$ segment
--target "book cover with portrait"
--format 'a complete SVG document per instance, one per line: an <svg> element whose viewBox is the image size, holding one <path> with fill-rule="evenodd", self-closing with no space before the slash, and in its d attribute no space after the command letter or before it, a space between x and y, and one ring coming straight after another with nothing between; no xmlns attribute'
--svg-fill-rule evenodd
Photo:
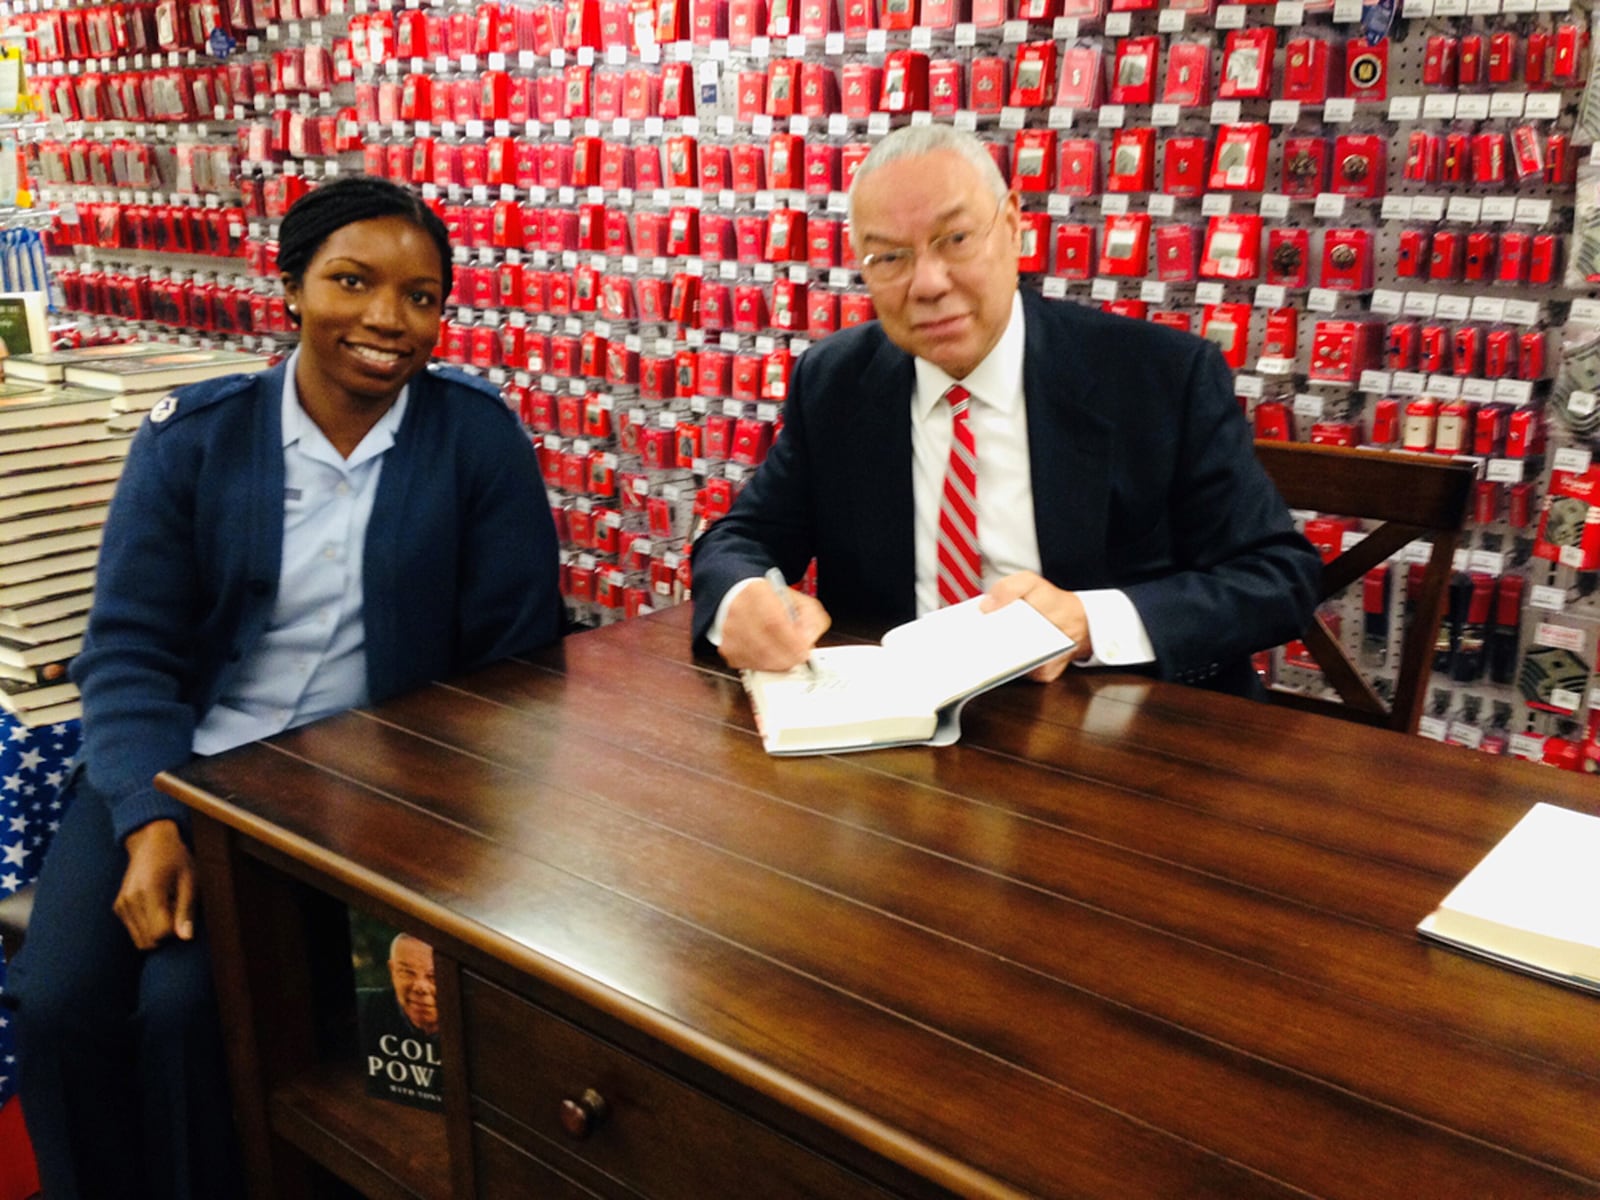
<svg viewBox="0 0 1600 1200"><path fill-rule="evenodd" d="M355 981L361 1062L368 1094L424 1109L442 1110L439 1023L432 947L426 942L358 911L350 911L352 962Z"/></svg>
<svg viewBox="0 0 1600 1200"><path fill-rule="evenodd" d="M0 292L0 358L43 352L50 349L45 296L44 292Z"/></svg>

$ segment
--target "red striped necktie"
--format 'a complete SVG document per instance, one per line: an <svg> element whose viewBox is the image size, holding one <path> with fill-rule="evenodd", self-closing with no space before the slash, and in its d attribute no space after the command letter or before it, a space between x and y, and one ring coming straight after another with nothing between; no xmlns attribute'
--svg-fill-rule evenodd
<svg viewBox="0 0 1600 1200"><path fill-rule="evenodd" d="M939 516L937 551L939 597L942 605L951 605L981 594L983 589L981 559L978 547L976 501L977 497L976 456L974 440L968 417L969 392L959 385L954 385L944 394L952 409L952 439Z"/></svg>

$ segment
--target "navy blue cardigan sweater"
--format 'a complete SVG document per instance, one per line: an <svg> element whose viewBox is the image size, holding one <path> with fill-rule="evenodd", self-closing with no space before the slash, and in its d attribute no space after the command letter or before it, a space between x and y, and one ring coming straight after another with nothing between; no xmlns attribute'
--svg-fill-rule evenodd
<svg viewBox="0 0 1600 1200"><path fill-rule="evenodd" d="M144 421L134 441L107 520L86 642L70 671L84 694L84 766L91 789L106 798L117 839L155 819L184 820L182 805L154 789L153 776L188 761L195 727L263 633L275 603L281 562L284 485L281 406L284 365L257 376L233 376L181 389L169 417ZM563 628L555 532L535 453L493 388L459 373L429 370L412 379L409 405L384 462L362 559L368 688L374 703L424 683L549 643Z"/></svg>

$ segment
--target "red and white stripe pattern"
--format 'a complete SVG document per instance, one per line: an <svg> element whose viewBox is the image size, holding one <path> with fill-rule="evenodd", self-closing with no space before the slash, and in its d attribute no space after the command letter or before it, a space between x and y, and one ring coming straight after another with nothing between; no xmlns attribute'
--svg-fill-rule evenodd
<svg viewBox="0 0 1600 1200"><path fill-rule="evenodd" d="M944 394L952 409L952 439L939 517L937 552L937 587L942 606L956 604L983 592L981 559L978 546L976 500L977 487L975 443L968 419L969 392L959 385L954 385Z"/></svg>

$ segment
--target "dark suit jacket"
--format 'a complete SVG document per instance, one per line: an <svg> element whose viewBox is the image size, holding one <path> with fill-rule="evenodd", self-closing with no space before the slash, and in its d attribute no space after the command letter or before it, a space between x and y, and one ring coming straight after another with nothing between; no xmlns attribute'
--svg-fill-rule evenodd
<svg viewBox="0 0 1600 1200"><path fill-rule="evenodd" d="M1216 347L1191 335L1024 292L1026 335L1024 380L1036 528L1044 577L1062 589L1121 588L1141 615L1156 654L1154 674L1248 693L1256 685L1246 655L1299 636L1312 614L1321 561L1294 528L1286 507L1254 457L1250 430L1235 398L1230 374ZM697 540L693 555L696 643L700 648L724 592L736 582L776 565L794 580L817 558L819 599L840 623L887 628L916 616L910 399L915 386L913 358L892 344L875 322L833 336L808 351L796 364L780 438L727 515Z"/></svg>

